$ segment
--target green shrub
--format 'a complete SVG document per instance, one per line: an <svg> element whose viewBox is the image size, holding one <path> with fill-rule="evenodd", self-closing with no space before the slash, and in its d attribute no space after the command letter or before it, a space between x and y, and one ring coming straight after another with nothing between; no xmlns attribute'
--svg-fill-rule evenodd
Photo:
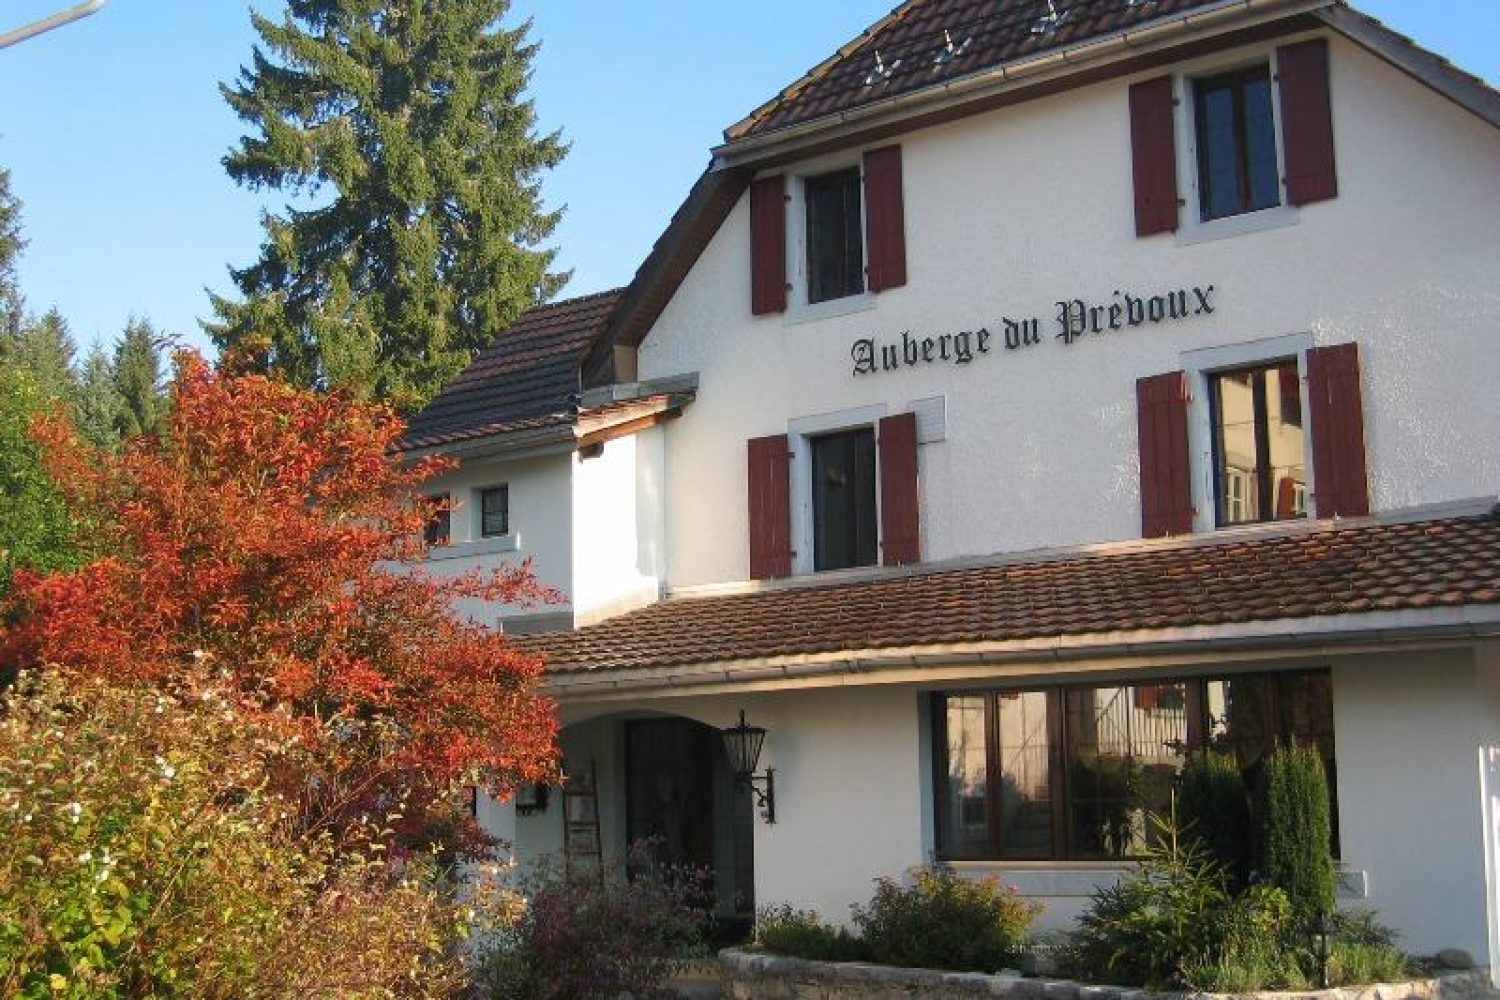
<svg viewBox="0 0 1500 1000"><path fill-rule="evenodd" d="M1200 840L1209 851L1226 869L1235 887L1247 884L1252 862L1252 828L1249 797L1243 776L1233 756L1212 751L1192 754L1183 770L1179 812L1185 833Z"/></svg>
<svg viewBox="0 0 1500 1000"><path fill-rule="evenodd" d="M690 959L702 954L709 915L703 905L708 897L706 872L660 866L652 861L650 843L633 845L628 866L615 866L603 871L567 870L554 864L544 864L529 881L527 906L517 922L505 933L493 939L478 960L477 986L495 1000L566 1000L590 997L674 998L676 994L662 985Z"/></svg>
<svg viewBox="0 0 1500 1000"><path fill-rule="evenodd" d="M0 700L0 981L0 996L25 1000L101 1000L114 997L193 998L200 1000L449 996L463 974L456 952L460 913L443 886L414 858L397 873L373 856L334 851L327 837L297 831L287 818L293 806L267 791L269 771L290 737L262 725L264 717L241 712L225 693L206 690L190 700L108 686L102 681L23 677Z"/></svg>
<svg viewBox="0 0 1500 1000"><path fill-rule="evenodd" d="M1312 747L1295 746L1278 749L1268 763L1262 800L1263 850L1260 867L1261 878L1286 892L1295 922L1304 929L1312 926L1320 915L1334 912L1334 871L1330 848L1331 838L1328 785L1320 754Z"/></svg>
<svg viewBox="0 0 1500 1000"><path fill-rule="evenodd" d="M1329 980L1335 986L1401 982L1411 978L1413 972L1411 962L1401 950L1389 944L1381 944L1357 940L1336 939L1330 944L1329 965Z"/></svg>
<svg viewBox="0 0 1500 1000"><path fill-rule="evenodd" d="M846 929L823 922L814 911L793 909L788 903L779 906L762 908L757 914L755 929L755 941L766 950L781 955L815 961L856 961L866 957L866 950L862 941Z"/></svg>
<svg viewBox="0 0 1500 1000"><path fill-rule="evenodd" d="M1020 899L1012 889L1000 887L997 879L967 880L948 867L939 865L911 870L911 884L904 886L891 879L877 879L875 893L867 906L854 906L853 919L860 931L871 962L898 966L983 971L995 971L1017 960L1026 933L1041 905Z"/></svg>

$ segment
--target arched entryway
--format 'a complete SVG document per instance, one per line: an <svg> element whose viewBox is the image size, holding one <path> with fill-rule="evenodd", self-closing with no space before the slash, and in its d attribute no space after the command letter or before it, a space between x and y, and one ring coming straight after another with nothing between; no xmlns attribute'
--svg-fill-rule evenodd
<svg viewBox="0 0 1500 1000"><path fill-rule="evenodd" d="M656 842L659 861L705 868L713 873L715 916L728 929L754 918L753 815L749 793L735 786L719 730L694 720L673 715L623 719L625 834L626 844L649 838Z"/></svg>

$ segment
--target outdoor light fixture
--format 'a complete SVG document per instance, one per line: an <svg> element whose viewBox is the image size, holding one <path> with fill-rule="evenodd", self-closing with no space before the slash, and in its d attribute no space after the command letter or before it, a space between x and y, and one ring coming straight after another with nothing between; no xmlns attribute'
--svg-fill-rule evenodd
<svg viewBox="0 0 1500 1000"><path fill-rule="evenodd" d="M769 825L775 823L774 783L774 769L768 769L762 776L755 773L766 735L765 728L747 726L743 709L739 713L739 724L721 731L724 747L729 759L736 787L748 788L754 795L762 816Z"/></svg>
<svg viewBox="0 0 1500 1000"><path fill-rule="evenodd" d="M1320 973L1320 989L1330 989L1329 970L1329 954L1330 938L1338 931L1331 914L1321 911L1316 918L1313 928Z"/></svg>

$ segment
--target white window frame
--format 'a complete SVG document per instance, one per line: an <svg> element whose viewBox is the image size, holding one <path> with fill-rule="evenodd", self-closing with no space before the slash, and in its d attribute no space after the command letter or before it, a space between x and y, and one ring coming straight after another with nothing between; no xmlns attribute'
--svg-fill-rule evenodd
<svg viewBox="0 0 1500 1000"><path fill-rule="evenodd" d="M477 542L484 542L509 537L515 533L511 520L511 510L509 481L490 483L475 487L473 492L473 510L471 540ZM484 522L483 499L487 492L503 488L506 493L506 532L498 535L486 535L484 531Z"/></svg>
<svg viewBox="0 0 1500 1000"><path fill-rule="evenodd" d="M1183 199L1183 214L1175 238L1176 246L1187 246L1292 226L1300 222L1300 208L1288 203L1285 181L1286 172L1282 114L1276 52L1272 49L1249 52L1228 61L1215 57L1188 63L1173 79L1174 99L1174 123L1177 136L1177 171ZM1270 73L1274 133L1277 161L1279 204L1273 207L1207 221L1202 220L1199 184L1198 146L1194 94L1196 81L1264 64Z"/></svg>
<svg viewBox="0 0 1500 1000"><path fill-rule="evenodd" d="M824 571L820 574L864 571L879 565L881 556L879 527L881 522L879 475L878 423L887 413L886 405L878 404L794 419L788 422L788 441L790 454L789 487L791 506L792 571L794 575L812 575L815 571L814 537L815 532L812 496L812 456L811 439L823 435L845 431L869 429L876 435L876 493L877 561L871 566Z"/></svg>
<svg viewBox="0 0 1500 1000"><path fill-rule="evenodd" d="M1179 358L1187 380L1189 456L1191 477L1194 533L1263 528L1267 523L1217 526L1212 409L1210 379L1215 374L1295 358L1297 362L1299 390L1304 421L1304 462L1307 518L1316 519L1315 501L1316 475L1313 459L1311 412L1307 380L1307 351L1315 346L1312 333L1298 333L1245 342L1183 352ZM1267 522L1273 526L1285 522Z"/></svg>
<svg viewBox="0 0 1500 1000"><path fill-rule="evenodd" d="M861 152L851 156L843 154L807 162L789 174L789 198L787 209L788 308L783 315L785 324L793 325L861 312L877 307L878 296L869 290L868 257L867 201L864 188L864 170ZM860 220L863 257L861 267L863 292L817 303L809 303L806 181L810 179L847 169L856 169L860 178Z"/></svg>

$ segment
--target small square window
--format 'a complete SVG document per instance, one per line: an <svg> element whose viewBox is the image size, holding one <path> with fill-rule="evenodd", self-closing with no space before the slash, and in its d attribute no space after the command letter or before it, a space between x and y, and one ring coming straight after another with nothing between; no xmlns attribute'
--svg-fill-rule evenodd
<svg viewBox="0 0 1500 1000"><path fill-rule="evenodd" d="M804 193L807 235L807 291L809 304L860 294L865 290L860 171L856 167L804 179Z"/></svg>
<svg viewBox="0 0 1500 1000"><path fill-rule="evenodd" d="M481 537L487 538L503 536L509 534L508 509L508 485L502 485L482 490L480 496Z"/></svg>
<svg viewBox="0 0 1500 1000"><path fill-rule="evenodd" d="M1198 167L1200 217L1204 222L1274 207L1281 203L1275 120L1269 66L1264 65L1199 80L1192 83Z"/></svg>
<svg viewBox="0 0 1500 1000"><path fill-rule="evenodd" d="M878 529L876 519L876 463L874 430L865 428L811 438L814 563L815 571L874 565L877 560Z"/></svg>
<svg viewBox="0 0 1500 1000"><path fill-rule="evenodd" d="M446 546L450 541L450 530L451 512L448 504L450 496L446 493L429 495L425 498L429 503L442 505L440 509L434 511L425 524L423 532L424 541L429 547Z"/></svg>
<svg viewBox="0 0 1500 1000"><path fill-rule="evenodd" d="M1306 515L1305 433L1303 428L1297 361L1287 360L1264 366L1226 371L1209 376L1218 522L1219 526L1300 518Z"/></svg>

